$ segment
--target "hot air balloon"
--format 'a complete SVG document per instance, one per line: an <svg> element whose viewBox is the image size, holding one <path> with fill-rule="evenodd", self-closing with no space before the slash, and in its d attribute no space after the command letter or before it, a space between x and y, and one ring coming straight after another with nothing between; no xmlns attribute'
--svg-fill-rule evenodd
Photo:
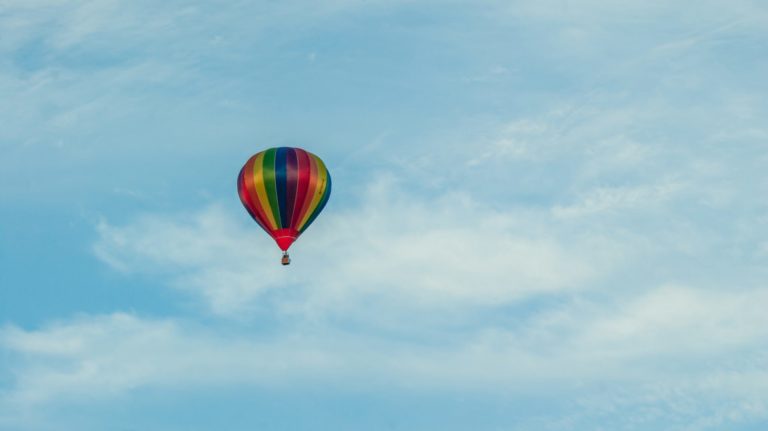
<svg viewBox="0 0 768 431"><path fill-rule="evenodd" d="M250 215L276 242L279 248L283 251L282 264L287 265L291 262L287 250L291 245L313 222L327 203L331 190L331 177L323 161L314 154L299 148L279 147L266 150L253 155L245 164L240 172L237 183L240 200Z"/></svg>

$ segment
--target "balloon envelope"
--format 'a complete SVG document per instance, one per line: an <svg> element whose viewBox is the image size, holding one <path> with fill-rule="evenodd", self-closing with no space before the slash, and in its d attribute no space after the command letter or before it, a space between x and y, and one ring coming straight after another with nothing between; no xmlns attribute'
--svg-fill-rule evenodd
<svg viewBox="0 0 768 431"><path fill-rule="evenodd" d="M266 150L253 155L245 164L241 170L238 179L238 192L241 201L251 216L276 242L282 251L286 251L290 246L312 223L327 203L331 190L331 177L325 165L319 157L303 149L287 147L279 147Z"/></svg>

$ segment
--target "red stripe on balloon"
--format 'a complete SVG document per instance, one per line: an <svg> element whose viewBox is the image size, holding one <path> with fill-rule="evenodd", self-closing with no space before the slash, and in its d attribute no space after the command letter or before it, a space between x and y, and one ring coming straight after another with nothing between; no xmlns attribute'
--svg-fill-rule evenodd
<svg viewBox="0 0 768 431"><path fill-rule="evenodd" d="M293 206L294 210L292 215L290 227L294 229L297 229L303 215L303 205L305 201L308 190L310 173L310 158L305 150L296 149L297 157L297 183L298 187Z"/></svg>
<svg viewBox="0 0 768 431"><path fill-rule="evenodd" d="M295 210L294 205L297 192L298 175L298 171L296 150L292 148L288 148L286 155L286 166L285 171L286 183L285 198L286 200L285 205L286 215L285 220L287 229L291 227L292 216Z"/></svg>
<svg viewBox="0 0 768 431"><path fill-rule="evenodd" d="M318 167L317 163L314 158L309 154L307 154L309 163L309 176L308 180L307 191L302 205L301 216L298 221L296 228L300 229L299 225L305 216L307 212L311 210L310 207L317 185L317 177Z"/></svg>

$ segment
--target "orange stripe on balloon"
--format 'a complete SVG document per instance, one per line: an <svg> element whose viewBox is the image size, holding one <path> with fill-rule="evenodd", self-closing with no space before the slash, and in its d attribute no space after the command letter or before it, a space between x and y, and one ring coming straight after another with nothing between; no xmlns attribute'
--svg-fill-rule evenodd
<svg viewBox="0 0 768 431"><path fill-rule="evenodd" d="M254 201L251 192L246 184L245 173L250 171L249 170L248 162L241 171L238 180L238 191L242 202L252 217L265 231L270 232L270 230L258 207Z"/></svg>

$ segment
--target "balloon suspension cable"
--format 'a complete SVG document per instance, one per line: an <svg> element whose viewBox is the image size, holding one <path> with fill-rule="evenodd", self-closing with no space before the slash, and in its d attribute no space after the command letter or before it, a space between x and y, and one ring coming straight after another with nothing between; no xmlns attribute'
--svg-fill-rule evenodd
<svg viewBox="0 0 768 431"><path fill-rule="evenodd" d="M283 254L281 261L281 264L284 265L289 265L290 263L290 259L289 255L287 251L284 251Z"/></svg>

